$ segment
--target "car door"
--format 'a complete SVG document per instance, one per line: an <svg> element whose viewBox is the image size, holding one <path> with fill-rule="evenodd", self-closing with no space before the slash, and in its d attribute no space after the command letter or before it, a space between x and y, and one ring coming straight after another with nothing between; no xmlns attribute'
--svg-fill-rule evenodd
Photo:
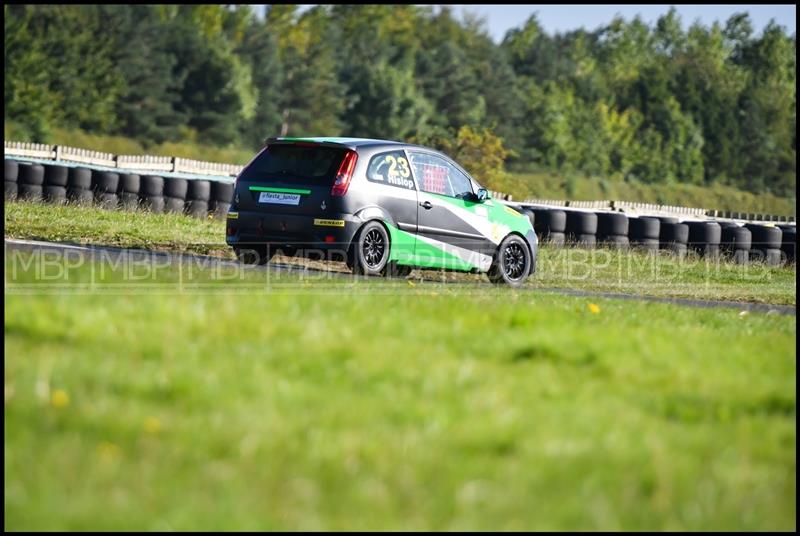
<svg viewBox="0 0 800 536"><path fill-rule="evenodd" d="M391 150L377 153L370 158L366 174L370 187L370 196L391 218L393 222L388 222L392 246L390 258L400 264L412 264L414 259L417 227L417 190L407 157L403 150Z"/></svg>
<svg viewBox="0 0 800 536"><path fill-rule="evenodd" d="M473 189L473 180L451 161L436 153L419 150L407 150L412 171L419 187L417 214L417 240L416 257L425 266L464 270L478 269L487 270L491 261L491 252L494 247L487 237L487 232L490 225L487 208L478 201Z"/></svg>

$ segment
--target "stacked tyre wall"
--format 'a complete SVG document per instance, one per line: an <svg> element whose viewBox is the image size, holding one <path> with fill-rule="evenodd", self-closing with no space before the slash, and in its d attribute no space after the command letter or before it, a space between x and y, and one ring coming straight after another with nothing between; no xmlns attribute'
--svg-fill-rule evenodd
<svg viewBox="0 0 800 536"><path fill-rule="evenodd" d="M214 217L223 219L232 202L233 192L232 178L208 178L165 176L154 174L140 174L130 170L115 171L72 165L62 165L4 158L5 200L21 200L59 205L68 204L86 206L92 205L109 210L141 210L156 213L180 213L199 218Z"/></svg>
<svg viewBox="0 0 800 536"><path fill-rule="evenodd" d="M552 246L569 245L586 248L599 246L625 249L630 248L651 252L666 251L682 257L689 251L710 258L724 257L738 263L760 262L772 265L796 261L796 226L749 223L741 225L732 221L693 220L681 221L674 217L640 215L630 216L621 212L534 205L519 208L529 218L540 240ZM16 199L53 204L93 205L111 210L141 210L157 213L179 213L201 218L212 217L223 219L233 201L233 177L181 176L163 173L159 174L123 169L109 169L48 161L34 161L16 158L4 158L5 200Z"/></svg>
<svg viewBox="0 0 800 536"><path fill-rule="evenodd" d="M666 252L683 258L689 251L698 256L711 259L720 258L741 264L755 262L773 265L796 262L796 225L741 224L730 221L694 220L680 221L677 217L640 215L630 216L620 212L579 210L560 207L526 206L519 209L530 219L536 233L542 243L552 245L569 245L592 248L596 246L620 249L633 249L651 253Z"/></svg>

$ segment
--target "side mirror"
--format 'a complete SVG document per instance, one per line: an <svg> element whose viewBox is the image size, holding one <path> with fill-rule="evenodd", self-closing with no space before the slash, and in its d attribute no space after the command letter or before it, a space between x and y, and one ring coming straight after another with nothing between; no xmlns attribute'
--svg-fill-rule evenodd
<svg viewBox="0 0 800 536"><path fill-rule="evenodd" d="M483 202L489 199L489 191L483 188L479 188L477 192L477 197L479 202Z"/></svg>

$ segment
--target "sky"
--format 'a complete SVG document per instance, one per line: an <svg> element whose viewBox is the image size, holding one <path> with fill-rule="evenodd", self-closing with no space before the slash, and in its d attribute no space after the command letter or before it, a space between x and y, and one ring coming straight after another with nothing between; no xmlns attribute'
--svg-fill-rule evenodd
<svg viewBox="0 0 800 536"><path fill-rule="evenodd" d="M588 30L592 30L611 21L614 16L618 14L629 20L640 14L645 23L654 24L659 17L669 11L670 5L492 5L451 5L456 13L471 12L486 18L489 33L496 42L500 42L508 29L521 26L532 13L538 12L539 21L548 33L561 33L583 27ZM686 28L698 18L704 25L710 25L716 20L724 23L731 14L745 11L750 14L755 32L759 32L774 18L778 24L785 26L790 34L796 32L796 5L772 5L745 4L741 5L674 5ZM307 9L313 5L304 5L301 10Z"/></svg>
<svg viewBox="0 0 800 536"><path fill-rule="evenodd" d="M488 28L493 39L500 42L508 29L521 26L533 12L538 12L538 19L548 33L563 32L581 28L592 30L611 21L615 15L620 14L626 19L633 19L638 13L646 23L653 24L662 15L669 11L671 5L453 5L454 10L460 13L465 10L486 17ZM760 32L773 17L779 25L785 26L790 34L796 32L796 5L674 5L684 25L688 26L698 18L705 25L710 25L716 20L724 23L731 14L747 11L750 15L755 31Z"/></svg>

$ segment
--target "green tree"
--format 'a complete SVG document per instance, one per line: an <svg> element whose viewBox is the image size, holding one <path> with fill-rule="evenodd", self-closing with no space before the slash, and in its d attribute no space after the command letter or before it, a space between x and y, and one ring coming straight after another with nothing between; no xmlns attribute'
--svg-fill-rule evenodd
<svg viewBox="0 0 800 536"><path fill-rule="evenodd" d="M102 6L106 30L115 38L112 59L124 78L123 90L115 106L118 122L114 131L140 140L159 143L179 137L180 116L176 114L174 108L179 98L179 85L172 75L176 65L176 57L168 50L168 44L159 14L152 6L132 5Z"/></svg>
<svg viewBox="0 0 800 536"><path fill-rule="evenodd" d="M241 128L243 142L254 148L259 147L265 138L279 135L281 123L280 106L284 81L283 67L278 56L277 39L266 23L254 21L244 29L242 42L238 49L239 54L252 70L252 82L258 97L252 119L243 123Z"/></svg>

